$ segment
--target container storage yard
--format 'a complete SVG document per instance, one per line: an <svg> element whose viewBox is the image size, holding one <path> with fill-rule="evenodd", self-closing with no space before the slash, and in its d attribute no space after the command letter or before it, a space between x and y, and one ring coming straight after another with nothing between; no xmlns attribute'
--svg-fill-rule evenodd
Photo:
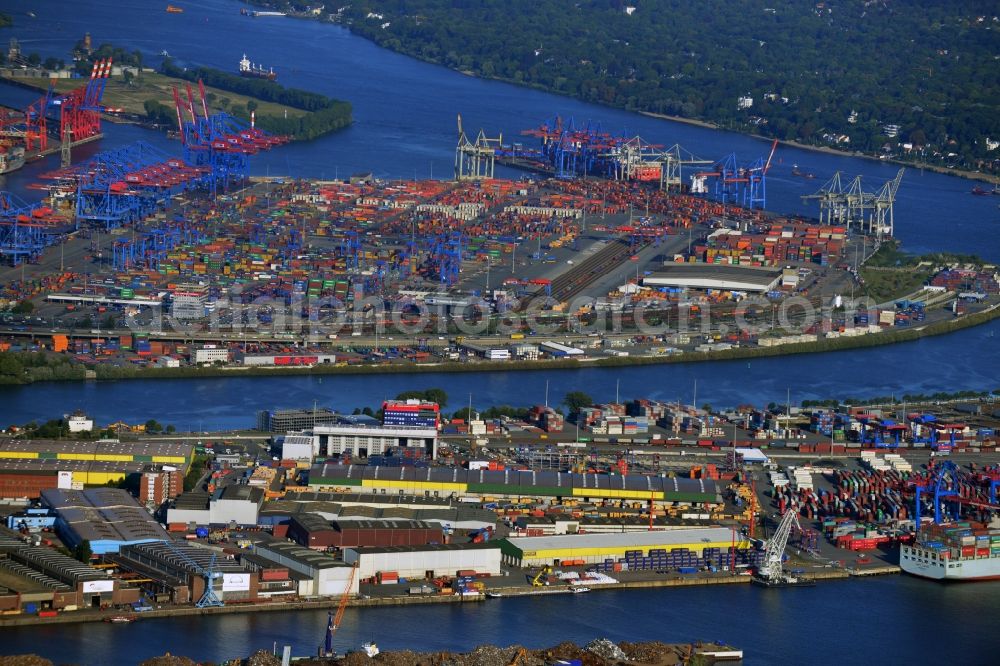
<svg viewBox="0 0 1000 666"><path fill-rule="evenodd" d="M273 178L212 199L194 190L181 191L127 226L85 226L39 256L39 263L2 273L4 303L33 300L36 317L3 316L0 344L12 351L43 350L68 356L77 363L145 367L175 367L216 363L263 367L538 359L530 346L503 343L505 321L522 319L509 338L532 332L531 316L568 339L544 341L541 358L580 355L603 358L629 354L612 347L637 345L633 353L648 356L770 346L873 333L949 319L991 307L1000 290L994 273L948 269L938 274L918 297L842 311L845 295L853 290L849 261L855 261L862 239L845 227L776 217L765 212L694 195L651 189L640 182L588 180L377 181L361 175L346 181L287 181ZM794 296L825 315L789 335L775 323L775 314ZM651 336L628 334L642 321L709 322L707 332ZM584 326L605 327L610 312L620 317L622 329L608 330L597 340L572 338ZM767 302L743 303L751 292L760 292ZM218 353L200 351L213 344Z"/></svg>

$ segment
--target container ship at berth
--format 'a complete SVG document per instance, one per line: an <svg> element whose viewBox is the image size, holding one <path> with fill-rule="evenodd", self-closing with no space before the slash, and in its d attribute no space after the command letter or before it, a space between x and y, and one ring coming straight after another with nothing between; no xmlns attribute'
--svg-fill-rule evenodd
<svg viewBox="0 0 1000 666"><path fill-rule="evenodd" d="M259 78L273 81L277 79L277 74L271 69L266 70L259 66L255 66L247 57L245 53L239 63L239 72L242 77Z"/></svg>
<svg viewBox="0 0 1000 666"><path fill-rule="evenodd" d="M921 529L912 545L902 545L900 552L900 567L907 573L931 579L949 581L976 581L1000 579L1000 529L989 529L980 524L966 521L934 524Z"/></svg>

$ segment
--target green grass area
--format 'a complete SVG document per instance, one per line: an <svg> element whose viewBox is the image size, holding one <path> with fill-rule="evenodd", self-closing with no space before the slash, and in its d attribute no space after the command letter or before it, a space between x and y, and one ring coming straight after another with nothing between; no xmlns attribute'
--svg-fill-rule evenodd
<svg viewBox="0 0 1000 666"><path fill-rule="evenodd" d="M921 255L910 254L901 249L898 241L891 240L883 243L877 252L870 257L865 263L865 267L899 268L917 266L922 263L934 265L958 263L981 266L987 263L979 255L939 252Z"/></svg>
<svg viewBox="0 0 1000 666"><path fill-rule="evenodd" d="M183 103L187 103L186 86L191 85L196 113L201 114L201 104L198 87L183 80L152 72L143 72L141 79L132 79L128 84L122 76L109 78L102 101L104 106L111 108L122 108L126 113L142 115L146 113L144 105L147 100L153 100L172 110L174 106L173 87L177 88ZM233 113L234 109L245 109L248 101L254 99L257 105L256 114L292 118L297 118L307 115L307 111L284 105L260 100L244 95L206 86L206 97L210 113L217 111L226 111ZM84 84L80 79L60 79L55 82L56 93L64 94ZM39 85L46 85L47 81L39 80Z"/></svg>
<svg viewBox="0 0 1000 666"><path fill-rule="evenodd" d="M865 294L880 303L905 296L917 290L933 276L937 267L954 264L969 264L981 267L987 263L977 255L971 255L939 252L923 255L916 255L904 252L897 241L887 241L882 244L878 251L867 260L861 269L860 273L865 282Z"/></svg>
<svg viewBox="0 0 1000 666"><path fill-rule="evenodd" d="M927 282L934 273L930 268L920 267L911 267L892 269L875 269L864 267L861 270L861 275L865 282L864 287L865 294L879 303L903 297L916 291Z"/></svg>
<svg viewBox="0 0 1000 666"><path fill-rule="evenodd" d="M196 485L198 481L205 472L205 466L208 459L207 455L201 454L197 454L194 458L184 479L183 486L186 493L197 489Z"/></svg>

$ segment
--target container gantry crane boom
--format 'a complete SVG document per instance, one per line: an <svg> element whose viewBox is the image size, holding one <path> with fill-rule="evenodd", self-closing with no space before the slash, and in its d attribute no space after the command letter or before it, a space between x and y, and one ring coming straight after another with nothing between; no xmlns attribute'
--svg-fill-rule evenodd
<svg viewBox="0 0 1000 666"><path fill-rule="evenodd" d="M333 630L335 631L340 625L343 618L350 596L353 583L359 566L355 562L350 574L347 585L338 603L337 609L333 619Z"/></svg>
<svg viewBox="0 0 1000 666"><path fill-rule="evenodd" d="M782 560L793 524L802 530L798 520L798 508L793 505L788 508L775 532L767 542L765 550L765 559L759 570L759 574L768 580L777 581L783 577Z"/></svg>

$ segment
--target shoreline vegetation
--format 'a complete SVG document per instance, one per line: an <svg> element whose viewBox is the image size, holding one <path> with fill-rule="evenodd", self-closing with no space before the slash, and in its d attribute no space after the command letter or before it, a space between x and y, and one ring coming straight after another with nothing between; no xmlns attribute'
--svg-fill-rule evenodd
<svg viewBox="0 0 1000 666"><path fill-rule="evenodd" d="M943 166L914 161L901 160L893 158L889 159L881 159L875 155L867 154L860 151L848 151L826 146L810 144L792 140L779 139L779 146L784 145L802 150L818 152L834 156L864 159L876 162L896 165L914 169L931 171L931 172L959 177L964 179L994 184L1000 184L1000 178L986 173L962 169L953 169ZM742 135L767 141L773 141L773 137L755 133L726 128L709 121L644 111L637 111L641 115L658 119L671 121L717 131L732 132ZM470 77L477 75L469 73Z"/></svg>
<svg viewBox="0 0 1000 666"><path fill-rule="evenodd" d="M585 102L706 128L733 132L798 148L849 157L858 157L995 184L1000 183L996 160L977 146L994 124L983 111L989 104L972 102L957 110L950 101L954 96L949 79L960 81L976 74L976 58L956 55L954 64L925 49L906 57L925 63L897 81L859 75L855 66L838 69L839 85L872 90L872 94L823 95L824 85L809 83L810 77L829 81L829 57L845 62L862 62L872 49L842 38L837 20L826 22L807 7L789 7L773 17L740 14L738 21L747 23L756 46L758 33L772 35L747 62L756 68L741 77L742 69L717 60L737 52L740 63L746 59L746 48L738 38L719 50L712 25L725 17L704 21L671 50L657 41L656 25L636 26L636 22L663 21L638 11L642 20L593 2L578 4L575 14L558 13L545 2L532 10L552 20L548 30L516 28L528 19L515 16L510 34L526 34L509 45L505 58L492 48L495 35L478 29L483 15L521 11L517 4L501 9L488 2L464 15L446 12L436 0L425 0L414 5L368 0L335 14L307 14L289 0L252 0L252 5L289 12L292 17L336 23L383 48L473 77L535 89ZM800 57L803 63L797 66L779 52L794 47L775 35L771 22L800 22L824 41ZM893 37L910 40L915 29L919 34L936 30L930 16L889 16L878 10L859 17L838 13L839 20L893 23ZM975 25L962 25L963 33L971 44L984 36ZM774 68L786 68L787 85L773 87ZM737 96L744 91L756 98L750 107L737 109ZM932 91L912 92L931 80L916 74L921 71L933 71ZM925 151L943 162L900 158L904 154L919 155ZM905 101L916 95L908 106L892 95L893 83ZM847 135L853 148L848 150L835 147ZM454 40L472 29L480 38ZM687 10L677 9L677 21L688 21ZM852 53L839 58L827 52L830 48ZM731 92L696 95L705 88ZM545 43L563 43L562 49L546 49ZM890 66L880 60L872 65L883 70ZM596 34L594 21L605 28ZM976 170L976 160L986 172Z"/></svg>
<svg viewBox="0 0 1000 666"><path fill-rule="evenodd" d="M304 368L220 367L146 368L124 368L100 365L89 367L67 361L41 364L42 372L25 376L25 370L17 359L25 354L0 353L0 386L26 385L42 381L59 381L214 378L226 377L359 375L364 374L402 374L510 371L575 370L593 367L620 367L717 361L748 360L790 355L832 352L874 347L913 341L928 337L943 335L990 322L1000 316L1000 306L989 310L921 327L900 329L862 336L831 338L811 342L787 344L770 347L747 347L707 352L696 352L664 356L616 357L586 361L559 359L545 361L477 362L452 362L393 365L316 366Z"/></svg>
<svg viewBox="0 0 1000 666"><path fill-rule="evenodd" d="M273 81L255 78L247 78L209 67L200 67L189 69L177 67L169 58L162 63L161 72L166 76L190 82L204 81L205 85L229 92L244 95L258 101L288 106L305 113L296 117L285 117L257 112L255 120L258 127L273 134L291 136L297 140L310 140L349 126L353 122L352 105L348 102L301 89L287 88ZM248 105L241 108L237 106L228 110L236 117L249 123L251 110Z"/></svg>
<svg viewBox="0 0 1000 666"><path fill-rule="evenodd" d="M203 80L206 90L206 103L210 112L223 111L248 124L253 112L256 126L272 134L287 136L296 141L308 141L346 128L353 123L353 109L350 102L295 88L287 88L273 81L243 77L210 67L179 68L167 57L159 72L143 68L140 74L132 73L141 66L141 60L123 75L110 79L102 101L107 107L122 109L121 113L105 116L111 122L129 121L154 129L174 129L178 121L170 91L175 88L184 94L185 87ZM48 76L17 76L9 72L1 77L4 82L15 86L44 92L49 84ZM80 85L80 79L55 79L55 93L67 93ZM95 59L112 54L121 55L124 50L108 45L103 45L88 57Z"/></svg>

